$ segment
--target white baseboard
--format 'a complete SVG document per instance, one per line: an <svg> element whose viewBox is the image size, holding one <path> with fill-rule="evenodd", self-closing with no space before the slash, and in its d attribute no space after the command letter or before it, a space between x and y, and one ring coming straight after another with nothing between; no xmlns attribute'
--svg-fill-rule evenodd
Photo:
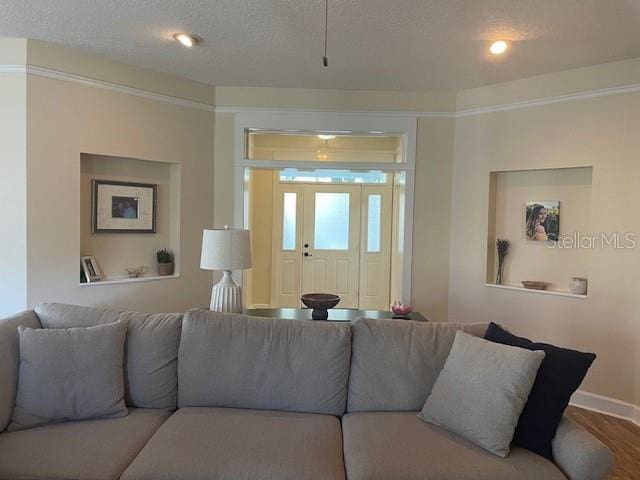
<svg viewBox="0 0 640 480"><path fill-rule="evenodd" d="M570 405L582 408L615 417L631 421L640 427L640 407L632 404L608 397L596 394L578 390L574 394L571 398Z"/></svg>

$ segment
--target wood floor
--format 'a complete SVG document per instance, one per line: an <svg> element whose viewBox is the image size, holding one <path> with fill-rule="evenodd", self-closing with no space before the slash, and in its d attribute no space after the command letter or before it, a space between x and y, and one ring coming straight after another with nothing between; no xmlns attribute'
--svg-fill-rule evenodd
<svg viewBox="0 0 640 480"><path fill-rule="evenodd" d="M570 406L567 411L568 416L583 426L604 443L615 453L615 466L614 470L607 480L640 480L640 427L629 421L616 418L590 411Z"/></svg>

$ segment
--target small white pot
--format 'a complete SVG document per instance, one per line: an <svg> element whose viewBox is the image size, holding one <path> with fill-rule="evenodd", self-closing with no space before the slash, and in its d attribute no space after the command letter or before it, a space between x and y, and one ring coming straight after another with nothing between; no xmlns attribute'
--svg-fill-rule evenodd
<svg viewBox="0 0 640 480"><path fill-rule="evenodd" d="M570 290L572 294L581 295L586 295L587 291L588 280L586 278L573 277L570 283Z"/></svg>

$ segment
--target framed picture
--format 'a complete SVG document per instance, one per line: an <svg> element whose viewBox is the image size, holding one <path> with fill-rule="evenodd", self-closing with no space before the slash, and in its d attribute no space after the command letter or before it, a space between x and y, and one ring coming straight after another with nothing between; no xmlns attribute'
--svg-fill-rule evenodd
<svg viewBox="0 0 640 480"><path fill-rule="evenodd" d="M92 184L92 233L156 233L156 219L157 185L115 181L99 180L93 179Z"/></svg>
<svg viewBox="0 0 640 480"><path fill-rule="evenodd" d="M81 256L81 263L82 271L87 282L90 283L100 281L102 277L96 261L93 256Z"/></svg>
<svg viewBox="0 0 640 480"><path fill-rule="evenodd" d="M557 241L559 236L560 228L560 201L533 201L526 203L525 226L525 233L528 240L537 241Z"/></svg>

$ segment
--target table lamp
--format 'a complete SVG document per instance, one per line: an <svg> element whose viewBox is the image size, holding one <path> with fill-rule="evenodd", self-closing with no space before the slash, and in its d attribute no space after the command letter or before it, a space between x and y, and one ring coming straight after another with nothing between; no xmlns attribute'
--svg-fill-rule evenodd
<svg viewBox="0 0 640 480"><path fill-rule="evenodd" d="M250 235L249 230L230 229L225 225L224 229L203 229L203 236L200 268L207 270L218 270L223 271L223 277L212 289L210 309L214 311L238 313L242 313L242 291L240 286L235 283L232 277L232 270L237 270L250 268L252 264L251 258Z"/></svg>

